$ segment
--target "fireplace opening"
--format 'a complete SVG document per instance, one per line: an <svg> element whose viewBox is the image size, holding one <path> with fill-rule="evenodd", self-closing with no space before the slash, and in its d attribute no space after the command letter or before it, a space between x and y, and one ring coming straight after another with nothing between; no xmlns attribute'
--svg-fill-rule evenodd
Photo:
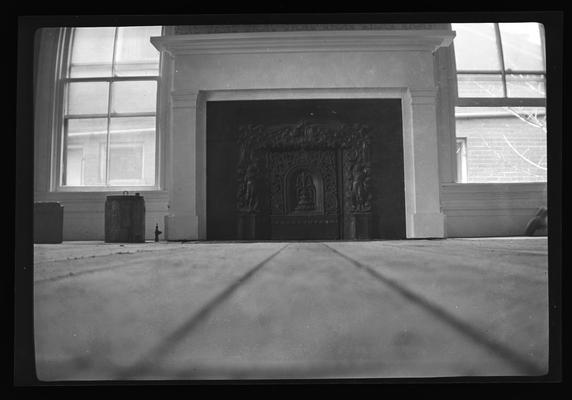
<svg viewBox="0 0 572 400"><path fill-rule="evenodd" d="M207 240L306 240L405 239L405 211L401 101L397 99L321 99L317 100L269 100L207 101Z"/></svg>

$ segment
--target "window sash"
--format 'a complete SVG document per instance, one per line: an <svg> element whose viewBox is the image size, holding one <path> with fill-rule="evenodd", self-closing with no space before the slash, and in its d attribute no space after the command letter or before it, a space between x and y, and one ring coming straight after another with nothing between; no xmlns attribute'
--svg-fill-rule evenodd
<svg viewBox="0 0 572 400"><path fill-rule="evenodd" d="M497 106L546 106L546 97L530 98L508 97L507 80L507 75L535 75L542 76L546 82L546 70L518 70L506 69L505 64L502 36L500 30L499 23L494 23L495 37L499 62L501 68L497 70L456 70L457 77L460 75L501 75L503 96L489 97L477 97L479 98L457 96L457 100L456 105L461 107L465 106L469 107L474 106L484 106L488 105L492 107ZM544 35L541 34L541 48L542 56L544 57L545 46L544 39Z"/></svg>
<svg viewBox="0 0 572 400"><path fill-rule="evenodd" d="M483 97L474 98L468 97L458 97L456 104L457 107L500 107L504 106L511 107L546 107L546 98L511 98L497 97L499 98Z"/></svg>
<svg viewBox="0 0 572 400"><path fill-rule="evenodd" d="M154 190L159 189L159 171L158 154L160 150L157 111L159 96L159 80L161 72L162 59L161 54L158 61L159 67L158 75L135 75L119 76L115 75L117 37L118 30L116 26L115 31L111 76L99 77L69 77L70 70L74 28L65 29L62 44L58 90L60 101L56 108L60 129L57 141L59 150L59 162L55 165L57 181L55 189L59 191L82 191L119 190L126 188L133 190ZM120 185L113 185L110 179L110 151L106 151L105 176L105 181L102 185L78 186L64 185L66 172L68 124L69 120L78 119L105 118L107 122L105 147L109 150L111 137L110 126L111 119L118 117L155 117L155 176L153 185L126 184ZM112 103L112 96L111 85L115 82L130 82L146 81L153 81L157 82L155 110L144 112L125 112L119 113L111 111ZM68 84L77 82L106 82L111 86L108 95L107 113L95 114L77 114L71 115L67 114L67 96Z"/></svg>

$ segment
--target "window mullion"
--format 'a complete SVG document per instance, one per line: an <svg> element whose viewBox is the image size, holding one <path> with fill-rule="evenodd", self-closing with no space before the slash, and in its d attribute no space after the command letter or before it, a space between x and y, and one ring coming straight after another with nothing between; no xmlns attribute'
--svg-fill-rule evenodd
<svg viewBox="0 0 572 400"><path fill-rule="evenodd" d="M495 34L497 45L497 50L500 61L501 71L501 76L503 87L503 97L506 98L508 97L507 91L506 78L506 73L504 60L504 56L501 37L500 28L498 23L495 23L494 26L495 30Z"/></svg>
<svg viewBox="0 0 572 400"><path fill-rule="evenodd" d="M456 106L459 107L546 107L546 98L499 98L489 98L485 97L479 98L471 97L461 97L457 99Z"/></svg>
<svg viewBox="0 0 572 400"><path fill-rule="evenodd" d="M66 64L65 78L69 78L71 74L71 67L72 65L71 60L72 56L71 51L73 48L74 39L75 35L75 29L72 28L70 33L69 35L68 42L66 45L66 51L65 66Z"/></svg>
<svg viewBox="0 0 572 400"><path fill-rule="evenodd" d="M89 119L106 118L108 117L108 113L104 114L79 114L73 115L75 114L66 115L64 116L64 120L75 119Z"/></svg>
<svg viewBox="0 0 572 400"><path fill-rule="evenodd" d="M111 79L109 80L108 101L107 126L106 149L106 164L105 185L109 187L110 169L110 129L111 117L112 97L112 93L113 83L115 75L115 63L117 46L118 28L119 27L115 27L114 36L112 58Z"/></svg>
<svg viewBox="0 0 572 400"><path fill-rule="evenodd" d="M462 74L469 75L476 75L474 74L483 75L497 75L502 74L502 71L498 70L457 70L456 73L462 75Z"/></svg>
<svg viewBox="0 0 572 400"><path fill-rule="evenodd" d="M111 113L110 116L114 118L127 117L154 117L156 116L156 112L130 112L126 113Z"/></svg>
<svg viewBox="0 0 572 400"><path fill-rule="evenodd" d="M142 75L134 75L132 76L127 76L105 77L88 77L66 78L62 79L67 83L72 82L108 82L112 80L115 81L149 81L158 80L158 76Z"/></svg>
<svg viewBox="0 0 572 400"><path fill-rule="evenodd" d="M542 24L538 24L538 28L540 37L541 45L541 56L542 56L544 72L546 73L547 68L546 67L546 49L545 36L545 32L544 28Z"/></svg>
<svg viewBox="0 0 572 400"><path fill-rule="evenodd" d="M63 182L66 186L67 184L67 145L68 137L67 139L68 133L68 119L64 120L64 132L63 138L62 149L66 149L65 150L62 154L61 161L61 182Z"/></svg>
<svg viewBox="0 0 572 400"><path fill-rule="evenodd" d="M63 50L58 61L58 79L56 86L57 96L61 101L55 101L56 106L57 124L57 138L52 142L57 150L51 154L57 157L57 161L54 167L56 174L51 176L57 188L66 180L65 173L67 154L67 121L61 117L67 113L68 97L68 85L66 81L71 67L71 52L75 30L71 28L65 30L62 44Z"/></svg>

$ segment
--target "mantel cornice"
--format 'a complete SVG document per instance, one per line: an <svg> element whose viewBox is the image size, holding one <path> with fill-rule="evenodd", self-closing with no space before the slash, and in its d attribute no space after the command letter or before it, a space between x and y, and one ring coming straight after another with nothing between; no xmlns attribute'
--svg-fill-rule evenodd
<svg viewBox="0 0 572 400"><path fill-rule="evenodd" d="M453 31L439 30L390 30L380 31L365 30L361 31L307 31L285 32L251 32L216 34L196 34L155 37L151 38L152 44L160 50L166 51L172 55L211 54L268 53L289 52L370 52L393 51L421 51L434 52L437 48L450 45L455 35Z"/></svg>

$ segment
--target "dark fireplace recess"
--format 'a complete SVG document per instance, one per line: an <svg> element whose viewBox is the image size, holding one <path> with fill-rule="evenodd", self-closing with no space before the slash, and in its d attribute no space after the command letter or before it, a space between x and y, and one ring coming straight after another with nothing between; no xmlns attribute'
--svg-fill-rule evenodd
<svg viewBox="0 0 572 400"><path fill-rule="evenodd" d="M405 214L401 104L399 99L323 99L317 100L268 100L207 102L207 240L300 240L405 239Z"/></svg>

